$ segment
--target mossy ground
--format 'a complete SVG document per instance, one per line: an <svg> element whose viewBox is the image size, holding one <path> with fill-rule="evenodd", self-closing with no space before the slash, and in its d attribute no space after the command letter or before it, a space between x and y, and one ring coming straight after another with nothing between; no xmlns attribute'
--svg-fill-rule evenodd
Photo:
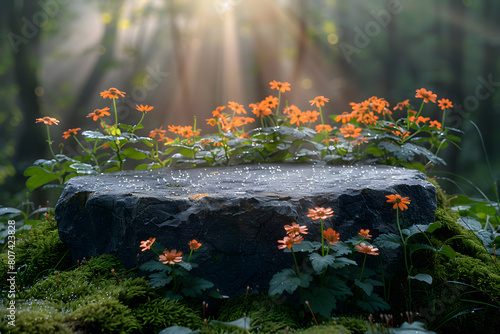
<svg viewBox="0 0 500 334"><path fill-rule="evenodd" d="M17 264L23 264L22 280L16 299L17 314L15 327L7 327L7 309L0 310L0 333L156 333L165 328L174 325L198 329L203 333L234 333L235 329L229 329L222 326L206 326L202 318L201 301L174 301L162 298L161 294L133 271L126 271L118 260L109 254L88 260L87 264L76 267L71 265L69 249L59 240L56 223L53 219L46 219L16 243ZM492 333L500 327L500 275L491 257L474 234L456 223L458 215L450 210L447 199L438 188L438 207L435 219L443 225L431 235L431 244L435 249L447 244L457 252L455 260L429 251L418 251L412 257L413 273L427 273L433 277L433 285L415 281L412 285L413 313L421 312L420 318L439 333L478 332ZM364 333L367 329L367 313L320 320L320 326L312 326L313 320L307 311L280 298L263 294L251 294L224 301L212 299L209 318L229 323L244 316L252 319L250 333L318 333ZM387 313L400 314L406 311L404 296L407 290L405 275L401 273L390 278L391 285L389 302L393 308ZM7 269L5 252L0 255L4 260L0 262L0 274L6 278ZM6 285L2 289L2 304L6 306Z"/></svg>

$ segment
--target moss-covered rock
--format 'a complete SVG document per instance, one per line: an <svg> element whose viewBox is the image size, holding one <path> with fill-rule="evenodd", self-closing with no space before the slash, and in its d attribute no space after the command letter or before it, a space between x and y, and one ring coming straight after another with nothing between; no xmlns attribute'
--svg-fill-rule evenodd
<svg viewBox="0 0 500 334"><path fill-rule="evenodd" d="M251 327L252 330L258 330L265 333L272 333L287 327L296 328L299 323L297 316L297 311L292 308L288 303L276 296L271 296L264 294L249 294L245 301L245 296L228 300L221 308L218 320L226 322L233 321L237 319L242 318L244 314L252 320Z"/></svg>
<svg viewBox="0 0 500 334"><path fill-rule="evenodd" d="M0 333L19 334L33 333L42 334L67 334L72 333L68 326L64 324L66 318L64 314L42 302L41 303L33 302L25 303L19 302L15 305L17 310L16 315L15 326L10 326L7 317L7 310L5 309L0 310Z"/></svg>
<svg viewBox="0 0 500 334"><path fill-rule="evenodd" d="M132 310L114 298L106 296L96 297L96 300L80 307L69 315L71 326L74 331L82 331L85 333L131 333L135 330L140 330L139 320L133 315Z"/></svg>
<svg viewBox="0 0 500 334"><path fill-rule="evenodd" d="M202 327L203 321L200 315L196 314L193 310L179 302L166 299L157 298L155 299L151 299L142 304L134 310L134 314L140 323L143 333L153 333L158 330L172 326L179 326L188 327L194 329Z"/></svg>

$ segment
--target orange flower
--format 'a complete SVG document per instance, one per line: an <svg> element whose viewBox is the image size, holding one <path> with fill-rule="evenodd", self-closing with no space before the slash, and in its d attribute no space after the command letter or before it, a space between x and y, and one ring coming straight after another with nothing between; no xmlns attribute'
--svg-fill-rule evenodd
<svg viewBox="0 0 500 334"><path fill-rule="evenodd" d="M409 119L411 122L416 122L414 123L419 124L420 122L425 123L431 119L428 117L419 116L415 121L415 117L416 118L413 114L413 116L410 116Z"/></svg>
<svg viewBox="0 0 500 334"><path fill-rule="evenodd" d="M353 145L361 145L365 143L369 143L369 142L366 137L360 137L362 138L357 138L357 139L353 141Z"/></svg>
<svg viewBox="0 0 500 334"><path fill-rule="evenodd" d="M320 124L316 126L315 129L317 133L325 132L331 132L333 130L331 126L327 124Z"/></svg>
<svg viewBox="0 0 500 334"><path fill-rule="evenodd" d="M346 138L350 137L355 138L361 136L360 132L362 131L362 128L357 128L352 124L348 124L346 125L341 127L340 130L341 134L343 134L345 139Z"/></svg>
<svg viewBox="0 0 500 334"><path fill-rule="evenodd" d="M330 228L326 230L325 229L323 234L325 239L332 245L333 245L339 241L339 235L341 234L334 232L336 231L331 228Z"/></svg>
<svg viewBox="0 0 500 334"><path fill-rule="evenodd" d="M442 99L438 100L438 105L442 110L449 109L453 108L452 102L448 99Z"/></svg>
<svg viewBox="0 0 500 334"><path fill-rule="evenodd" d="M316 110L312 111L308 110L307 111L302 113L302 117L304 121L305 124L305 122L309 122L313 123L316 122L318 117L320 114Z"/></svg>
<svg viewBox="0 0 500 334"><path fill-rule="evenodd" d="M180 134L182 128L183 127L179 126L168 125L167 127L169 132L171 132L175 134Z"/></svg>
<svg viewBox="0 0 500 334"><path fill-rule="evenodd" d="M165 249L163 254L159 255L159 261L160 261L165 264L174 264L182 261L182 252L177 252L176 249L172 249L169 253L168 249Z"/></svg>
<svg viewBox="0 0 500 334"><path fill-rule="evenodd" d="M63 132L63 136L61 136L65 139L66 139L73 135L76 135L79 130L81 130L81 128L75 128L73 129L68 129L68 130Z"/></svg>
<svg viewBox="0 0 500 334"><path fill-rule="evenodd" d="M228 103L228 107L236 113L239 114L244 113L242 114L246 114L246 112L243 105L241 105L235 102L229 101Z"/></svg>
<svg viewBox="0 0 500 334"><path fill-rule="evenodd" d="M295 124L298 126L302 123L304 123L303 113L302 112L298 112L288 116L290 119L290 124Z"/></svg>
<svg viewBox="0 0 500 334"><path fill-rule="evenodd" d="M271 89L276 89L280 91L282 93L284 93L291 90L290 85L290 83L286 82L278 82L275 80L273 80L273 81L269 83L271 87Z"/></svg>
<svg viewBox="0 0 500 334"><path fill-rule="evenodd" d="M156 238L152 237L145 241L141 241L140 247L144 249L141 250L144 251L150 249L154 242L155 242Z"/></svg>
<svg viewBox="0 0 500 334"><path fill-rule="evenodd" d="M339 143L339 139L337 138L328 138L330 139L326 139L322 140L322 142L326 142L324 143L328 145L331 141L332 144L336 144Z"/></svg>
<svg viewBox="0 0 500 334"><path fill-rule="evenodd" d="M410 204L410 202L409 197L403 197L403 198L398 194L394 195L386 195L387 199L388 198L387 202L390 203L394 203L393 209L397 209L398 206L401 211L408 208L406 204Z"/></svg>
<svg viewBox="0 0 500 334"><path fill-rule="evenodd" d="M253 103L249 104L249 107L252 108L252 113L254 113L257 117L261 117L261 118L269 115L273 113L272 112L271 109L266 106L261 102L262 103Z"/></svg>
<svg viewBox="0 0 500 334"><path fill-rule="evenodd" d="M136 109L141 112L146 113L149 111L150 111L155 107L146 105L144 107L141 103L141 105L136 105Z"/></svg>
<svg viewBox="0 0 500 334"><path fill-rule="evenodd" d="M358 234L362 236L364 238L370 238L373 236L369 234L370 230L368 228L367 230L361 229L359 233Z"/></svg>
<svg viewBox="0 0 500 334"><path fill-rule="evenodd" d="M299 236L293 237L285 236L283 240L278 240L278 243L280 243L283 245L278 245L278 248L281 249L287 248L290 249L292 248L293 244L297 244L304 240L303 239L303 238L300 234Z"/></svg>
<svg viewBox="0 0 500 334"><path fill-rule="evenodd" d="M120 97L118 96L124 97L126 93L124 92L122 92L115 88L111 88L107 90L100 93L100 95L104 98L116 99Z"/></svg>
<svg viewBox="0 0 500 334"><path fill-rule="evenodd" d="M284 227L287 232L288 235L293 238L294 237L301 234L308 234L307 230L309 229L305 226L302 226L295 223L292 223L292 225L285 225Z"/></svg>
<svg viewBox="0 0 500 334"><path fill-rule="evenodd" d="M166 130L162 129L162 125L160 128L155 128L154 130L150 131L149 137L154 139L156 136L157 134L161 139L166 134Z"/></svg>
<svg viewBox="0 0 500 334"><path fill-rule="evenodd" d="M209 118L211 119L206 119L208 125L214 126L217 125L217 120L214 118Z"/></svg>
<svg viewBox="0 0 500 334"><path fill-rule="evenodd" d="M346 123L350 121L353 117L351 114L352 113L344 112L343 111L342 115L339 115L335 117L335 121L337 122L341 122L345 124Z"/></svg>
<svg viewBox="0 0 500 334"><path fill-rule="evenodd" d="M300 109L297 106L293 105L288 106L290 107L284 109L283 113L285 114L292 115L299 114L301 113Z"/></svg>
<svg viewBox="0 0 500 334"><path fill-rule="evenodd" d="M314 220L321 219L325 219L333 216L333 210L330 208L316 207L313 209L309 209L309 213L307 216Z"/></svg>
<svg viewBox="0 0 500 334"><path fill-rule="evenodd" d="M189 138L193 136L198 136L200 133L200 131L193 132L193 130L192 126L182 126L179 131L178 134L186 138Z"/></svg>
<svg viewBox="0 0 500 334"><path fill-rule="evenodd" d="M318 96L308 102L312 103L310 104L312 105L316 104L316 108L317 107L323 106L326 105L324 104L329 102L329 98L325 98L324 96Z"/></svg>
<svg viewBox="0 0 500 334"><path fill-rule="evenodd" d="M436 101L437 95L432 93L432 91L428 91L424 88L422 88L416 90L416 94L415 97L418 98L423 98L425 103L431 102L436 103Z"/></svg>
<svg viewBox="0 0 500 334"><path fill-rule="evenodd" d="M432 120L434 121L430 121L429 125L430 127L434 127L438 129L441 129L442 124L438 121Z"/></svg>
<svg viewBox="0 0 500 334"><path fill-rule="evenodd" d="M189 242L189 245L192 250L195 250L199 248L202 244L198 242L194 239L193 240Z"/></svg>
<svg viewBox="0 0 500 334"><path fill-rule="evenodd" d="M106 116L110 116L110 113L108 112L109 108L107 107L100 109L95 109L93 113L91 113L86 116L87 118L92 117L93 117L93 121L97 121L100 117Z"/></svg>
<svg viewBox="0 0 500 334"><path fill-rule="evenodd" d="M402 110L405 106L409 105L409 99L406 100L401 102L398 102L396 106L392 109L394 110L398 110L396 109Z"/></svg>
<svg viewBox="0 0 500 334"><path fill-rule="evenodd" d="M359 116L357 119L358 122L366 124L376 124L376 121L379 117L374 114L374 113L370 111L371 112L366 112Z"/></svg>
<svg viewBox="0 0 500 334"><path fill-rule="evenodd" d="M44 124L51 125L53 124L58 125L58 124L60 121L55 118L49 117L46 116L46 117L36 119L36 123L43 122Z"/></svg>
<svg viewBox="0 0 500 334"><path fill-rule="evenodd" d="M217 110L212 111L212 114L214 118L220 117L221 115L221 111L225 109L227 107L225 106L220 106L215 109Z"/></svg>
<svg viewBox="0 0 500 334"><path fill-rule="evenodd" d="M358 250L360 253L364 253L370 255L378 255L380 254L375 252L379 250L379 249L371 245L367 245L364 243L359 244L361 245L355 245L355 246Z"/></svg>

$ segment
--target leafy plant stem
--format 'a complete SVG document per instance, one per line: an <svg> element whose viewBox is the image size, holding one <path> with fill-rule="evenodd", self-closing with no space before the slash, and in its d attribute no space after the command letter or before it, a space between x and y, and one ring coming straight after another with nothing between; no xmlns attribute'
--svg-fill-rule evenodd
<svg viewBox="0 0 500 334"><path fill-rule="evenodd" d="M324 234L323 227L323 222L322 218L320 218L321 228L320 226L321 230L321 245L322 257L324 257L325 256L324 251L324 237L323 232Z"/></svg>
<svg viewBox="0 0 500 334"><path fill-rule="evenodd" d="M278 93L278 103L276 109L276 119L278 119L279 111L280 104L281 100L281 89Z"/></svg>
<svg viewBox="0 0 500 334"><path fill-rule="evenodd" d="M363 274L366 261L367 255L365 252L364 257L364 258L363 262L360 276L359 280L361 281Z"/></svg>
<svg viewBox="0 0 500 334"><path fill-rule="evenodd" d="M175 270L175 266L174 265L170 265L171 269L172 269L172 273L174 282L173 291L175 293L177 293L178 289L179 288L176 274Z"/></svg>
<svg viewBox="0 0 500 334"><path fill-rule="evenodd" d="M72 135L72 136L80 147L81 147L83 151L90 155L91 155L92 159L93 159L95 164L97 168L99 168L99 164L97 159L93 153L94 152L92 152L83 146L83 145L78 139L75 135Z"/></svg>
<svg viewBox="0 0 500 334"><path fill-rule="evenodd" d="M118 124L117 115L116 100L115 98L111 99L113 100L114 111L115 117L115 125L117 128Z"/></svg>
<svg viewBox="0 0 500 334"><path fill-rule="evenodd" d="M49 125L48 124L46 125L47 131L47 142L49 146L50 151L56 162L56 167L57 165L58 170L61 170L60 163L59 165L59 160L54 153L52 146L53 141L51 140L50 135ZM61 184L63 183L63 180L61 176L59 175L58 174L58 178Z"/></svg>
<svg viewBox="0 0 500 334"><path fill-rule="evenodd" d="M187 262L188 264L193 253L193 249L191 249L190 252L190 254L188 258Z"/></svg>
<svg viewBox="0 0 500 334"><path fill-rule="evenodd" d="M298 265L295 254L294 253L293 248L291 248L291 251L293 256L297 271L297 274L300 275L300 271Z"/></svg>

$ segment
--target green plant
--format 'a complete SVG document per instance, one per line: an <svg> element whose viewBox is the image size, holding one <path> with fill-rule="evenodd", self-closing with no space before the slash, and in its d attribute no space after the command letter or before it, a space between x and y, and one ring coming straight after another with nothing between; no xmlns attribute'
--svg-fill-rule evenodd
<svg viewBox="0 0 500 334"><path fill-rule="evenodd" d="M287 293L293 295L298 289L301 303L310 305L311 311L326 318L353 294L348 282L357 287L356 294L356 305L361 308L370 312L375 312L389 308L388 304L374 292L374 286L383 286L383 283L371 277L375 276L375 272L365 267L366 255L378 255L377 248L362 242L369 238L369 230L362 230L358 236L345 242L339 241L339 234L332 229L323 230L323 220L333 216L333 211L329 208L316 207L315 209L310 209L308 216L315 220L319 219L321 224L321 242L303 241L302 234L307 234L307 227L296 224L284 225L288 235L278 242L283 244L277 247L287 252L291 252L295 263L295 269L287 268L274 275L270 283L269 294L271 295ZM365 255L362 267L358 270L352 267L358 265L355 261L344 256L351 254L355 248ZM311 265L300 270L296 257L295 252L306 253ZM329 246L325 246L323 239L327 240Z"/></svg>
<svg viewBox="0 0 500 334"><path fill-rule="evenodd" d="M322 107L331 100L323 96L318 96L308 102L319 110L301 111L297 106L282 102L282 94L290 90L290 84L273 81L270 89L278 89L278 96L270 96L259 102L249 104L254 117L247 117L246 107L230 100L227 105L218 107L212 113L206 123L217 128L217 133L201 136L195 116L193 126L168 125L167 130L178 136L173 139L166 137L167 131L161 126L149 132L147 137L139 136L134 133L144 128L142 122L145 116L154 107L139 105L135 108L142 113L140 121L136 125L118 124L116 101L126 94L113 87L101 93L101 97L113 99L114 122L109 123L105 118L110 115L108 107L95 110L87 116L99 123L102 129L82 132L86 146L77 137L81 128L70 129L64 132L63 139L73 138L82 150L82 155L68 157L61 152L55 155L52 146L54 142L50 136L49 126L58 124L59 120L49 117L40 118L36 120L47 125L47 140L52 156L50 160L40 159L24 172L29 177L26 184L31 190L55 181L61 184L74 176L122 170L129 159L133 161L127 168L142 169L152 169L179 164L187 164L193 166L205 166L263 162L302 162L322 159L327 162L353 163L362 159L424 170L426 166L414 160L420 155L432 164L445 163L438 155L449 143L456 144L461 139L449 133L455 129L445 127L446 112L453 107L448 99L439 100L439 106L443 113L441 122L422 116L423 106L429 102L436 103L437 95L424 89L418 89L415 98L423 98L419 111L413 111L408 99L399 103L390 111L388 101L374 96L359 103L351 103L352 112L328 116L335 122L334 126L325 123ZM258 122L260 126L246 131L245 126ZM395 112L402 112L402 117L394 118ZM321 124L313 125L319 120Z"/></svg>
<svg viewBox="0 0 500 334"><path fill-rule="evenodd" d="M189 244L191 252L186 262L183 258L183 253L175 249L169 250L165 248L158 243L155 244L156 238L151 238L140 243L143 250L152 249L158 256L159 260L155 261L151 260L141 265L139 269L147 271L155 272L149 275L150 279L150 283L152 287L161 287L166 289L165 298L174 299L181 299L185 297L198 297L202 295L203 291L213 287L213 283L199 277L194 276L189 273L192 269L197 267L197 264L190 261L193 251L197 249L202 245L193 239Z"/></svg>

